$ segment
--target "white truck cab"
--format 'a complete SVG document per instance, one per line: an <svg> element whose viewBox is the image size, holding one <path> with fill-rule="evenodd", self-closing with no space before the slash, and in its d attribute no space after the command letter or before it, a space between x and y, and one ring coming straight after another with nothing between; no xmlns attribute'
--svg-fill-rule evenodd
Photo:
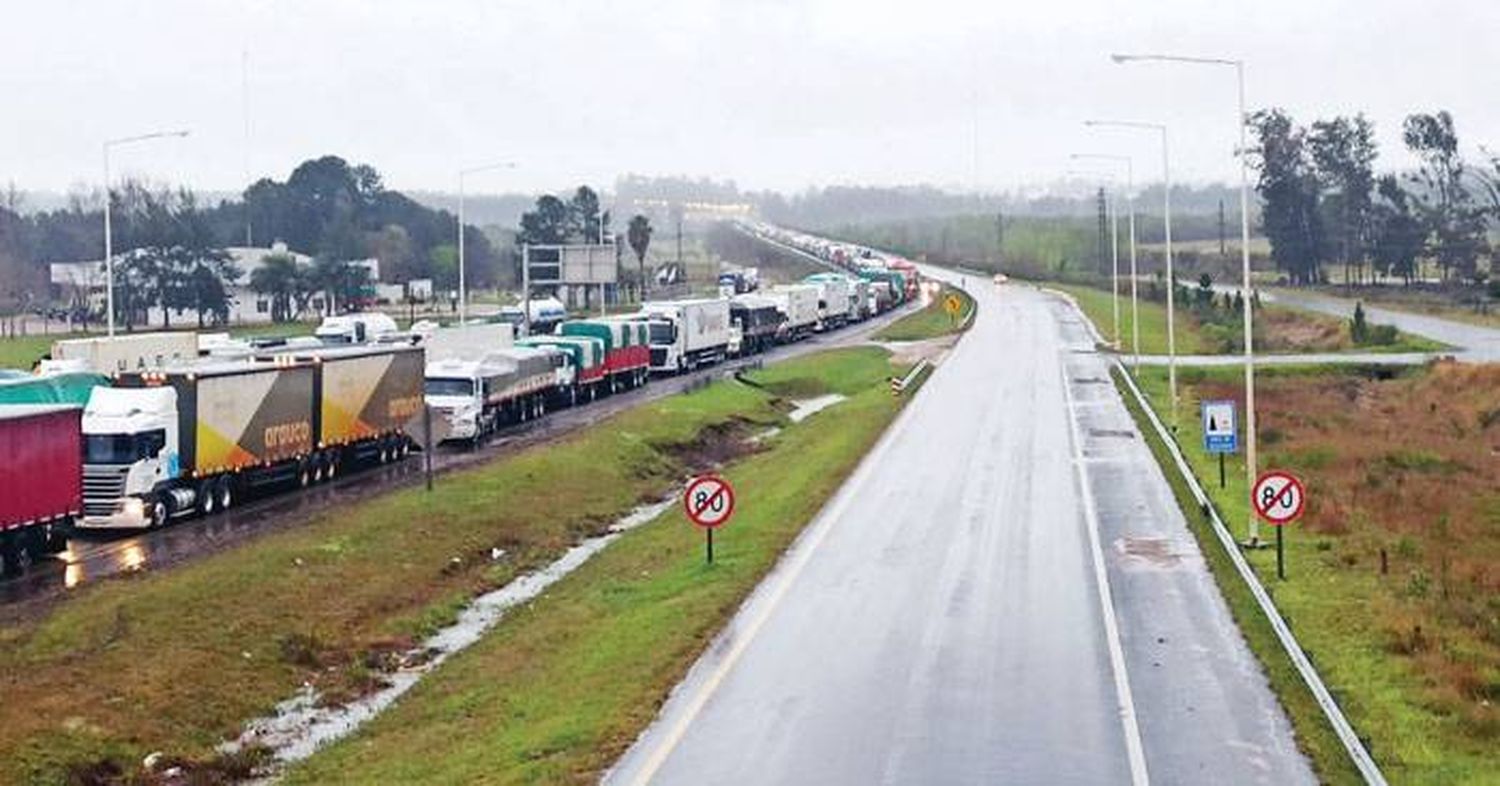
<svg viewBox="0 0 1500 786"><path fill-rule="evenodd" d="M179 475L180 440L176 390L170 387L146 388L97 388L93 390L82 417L84 514L78 525L84 528L140 528L165 523L165 508L148 501L159 485L175 480Z"/></svg>

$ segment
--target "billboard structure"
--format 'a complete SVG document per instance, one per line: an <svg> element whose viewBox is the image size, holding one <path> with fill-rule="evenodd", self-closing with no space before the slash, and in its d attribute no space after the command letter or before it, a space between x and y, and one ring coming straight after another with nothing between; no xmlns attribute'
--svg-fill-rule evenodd
<svg viewBox="0 0 1500 786"><path fill-rule="evenodd" d="M530 300L535 289L557 296L568 307L591 308L589 293L592 287L598 287L598 309L603 313L606 297L606 286L611 288L618 283L619 252L615 243L598 244L522 245L523 291L528 317L530 312Z"/></svg>

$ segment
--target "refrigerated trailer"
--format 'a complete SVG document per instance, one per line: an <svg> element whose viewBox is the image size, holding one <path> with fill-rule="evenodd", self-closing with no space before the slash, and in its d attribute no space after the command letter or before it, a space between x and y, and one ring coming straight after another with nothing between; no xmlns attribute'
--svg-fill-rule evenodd
<svg viewBox="0 0 1500 786"><path fill-rule="evenodd" d="M178 332L161 332L67 339L54 342L51 349L51 361L76 361L92 372L107 374L155 369L194 361L199 355L199 341L196 333L182 331Z"/></svg>
<svg viewBox="0 0 1500 786"><path fill-rule="evenodd" d="M767 295L785 317L780 338L784 341L794 341L802 339L814 331L818 323L818 305L821 295L821 287L808 284L794 284L775 287Z"/></svg>
<svg viewBox="0 0 1500 786"><path fill-rule="evenodd" d="M21 571L24 556L35 562L65 549L68 528L82 510L80 466L81 410L78 406L47 404L0 404L0 482L0 573L10 575Z"/></svg>
<svg viewBox="0 0 1500 786"><path fill-rule="evenodd" d="M653 372L678 373L722 361L727 354L730 338L729 301L721 299L646 302L637 318L647 323L650 337L650 367Z"/></svg>

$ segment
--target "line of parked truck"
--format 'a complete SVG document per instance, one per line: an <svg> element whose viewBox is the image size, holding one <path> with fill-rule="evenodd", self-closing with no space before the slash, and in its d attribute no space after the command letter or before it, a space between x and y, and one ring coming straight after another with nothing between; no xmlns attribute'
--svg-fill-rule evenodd
<svg viewBox="0 0 1500 786"><path fill-rule="evenodd" d="M549 332L518 336L513 324L482 324L398 331L393 320L381 314L332 316L310 336L236 341L224 334L156 333L59 341L36 373L0 372L0 543L0 566L7 574L65 548L68 535L79 530L156 528L178 518L210 515L236 506L245 495L269 489L303 488L332 479L348 469L400 460L429 433L433 441L478 442L500 428L646 384L653 375L685 372L857 322L903 303L914 285L900 271L869 271L867 275L817 274L802 282L729 296L644 303L638 313L560 321Z"/></svg>

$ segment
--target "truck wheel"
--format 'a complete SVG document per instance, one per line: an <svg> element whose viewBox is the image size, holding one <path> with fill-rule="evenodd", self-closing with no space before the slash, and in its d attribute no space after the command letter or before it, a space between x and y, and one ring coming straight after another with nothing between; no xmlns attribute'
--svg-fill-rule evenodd
<svg viewBox="0 0 1500 786"><path fill-rule="evenodd" d="M233 506L234 500L234 492L232 483L229 477L225 476L220 478L216 483L216 492L218 499L218 508L222 511L227 511Z"/></svg>
<svg viewBox="0 0 1500 786"><path fill-rule="evenodd" d="M403 437L399 439L399 458L404 459L409 455L411 444L408 440Z"/></svg>
<svg viewBox="0 0 1500 786"><path fill-rule="evenodd" d="M200 516L210 516L218 510L218 503L214 481L203 481L197 489L198 503L198 511Z"/></svg>
<svg viewBox="0 0 1500 786"><path fill-rule="evenodd" d="M299 465L297 476L297 480L299 487L306 489L311 483L311 470L309 464L305 462Z"/></svg>
<svg viewBox="0 0 1500 786"><path fill-rule="evenodd" d="M21 558L22 554L18 541L13 532L0 532L0 575L8 577L18 575L22 572L23 566Z"/></svg>
<svg viewBox="0 0 1500 786"><path fill-rule="evenodd" d="M47 538L45 529L40 525L35 525L22 530L22 545L30 562L34 565L49 557L50 553L47 549Z"/></svg>
<svg viewBox="0 0 1500 786"><path fill-rule="evenodd" d="M72 527L72 519L66 519L60 522L54 522L48 529L45 546L47 553L55 555L67 550L68 546L68 537Z"/></svg>
<svg viewBox="0 0 1500 786"><path fill-rule="evenodd" d="M171 512L165 497L154 502L150 507L149 517L147 528L152 530L160 528L166 524L170 517Z"/></svg>
<svg viewBox="0 0 1500 786"><path fill-rule="evenodd" d="M335 453L328 456L326 471L326 477L330 482L337 476L340 468L340 461L338 455Z"/></svg>

